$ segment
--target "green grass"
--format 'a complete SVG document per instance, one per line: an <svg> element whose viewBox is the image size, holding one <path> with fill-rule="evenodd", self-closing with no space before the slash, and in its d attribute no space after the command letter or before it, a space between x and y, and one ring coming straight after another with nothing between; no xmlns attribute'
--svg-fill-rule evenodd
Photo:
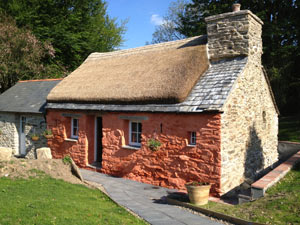
<svg viewBox="0 0 300 225"><path fill-rule="evenodd" d="M300 163L298 163L297 167L289 172L281 181L274 186L270 188L267 192L266 196L253 202L247 203L241 205L233 206L228 206L223 204L211 202L203 207L214 211L220 212L227 215L230 215L244 219L255 222L258 222L268 224L274 224L278 225L283 224L300 224Z"/></svg>
<svg viewBox="0 0 300 225"><path fill-rule="evenodd" d="M27 180L22 179L12 180L8 178L0 178L0 224L11 224L15 225L22 224L80 224L107 224L111 225L116 224L145 224L145 222L135 217L113 202L104 194L98 190L90 189L82 185L76 185L65 182L61 180L56 180L45 175L38 178L34 178Z"/></svg>
<svg viewBox="0 0 300 225"><path fill-rule="evenodd" d="M284 117L281 117L279 120L279 140L282 141L287 141L300 142L300 115L296 116Z"/></svg>

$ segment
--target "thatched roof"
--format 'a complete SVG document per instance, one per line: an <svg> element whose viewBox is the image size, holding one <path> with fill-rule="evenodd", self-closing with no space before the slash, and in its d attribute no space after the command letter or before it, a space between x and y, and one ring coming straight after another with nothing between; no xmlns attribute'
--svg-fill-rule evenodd
<svg viewBox="0 0 300 225"><path fill-rule="evenodd" d="M207 70L209 65L206 46L206 36L201 36L183 40L142 47L128 50L124 50L107 53L94 53L90 55L82 65L57 85L49 94L47 100L51 102L99 103L106 104L131 104L166 103L170 104L184 101L202 74Z"/></svg>
<svg viewBox="0 0 300 225"><path fill-rule="evenodd" d="M174 104L129 104L125 105L115 104L103 104L99 103L95 104L83 103L47 103L47 108L50 109L77 110L102 111L131 112L165 112L188 113L195 113L211 111L221 111L227 99L230 94L234 84L239 76L244 70L248 60L248 57L237 57L210 63L211 64L209 68L199 79L188 96L183 102Z"/></svg>

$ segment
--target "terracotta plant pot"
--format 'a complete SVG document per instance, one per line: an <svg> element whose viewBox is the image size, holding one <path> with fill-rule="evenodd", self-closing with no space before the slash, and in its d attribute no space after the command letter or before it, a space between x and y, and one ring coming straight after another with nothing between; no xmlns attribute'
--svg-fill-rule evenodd
<svg viewBox="0 0 300 225"><path fill-rule="evenodd" d="M53 135L51 134L47 135L44 135L46 139L50 139L53 138Z"/></svg>
<svg viewBox="0 0 300 225"><path fill-rule="evenodd" d="M197 205L204 205L208 203L209 194L211 186L210 184L206 184L198 185L192 184L195 182L190 182L192 183L188 183L185 185L187 189L189 198L191 203Z"/></svg>
<svg viewBox="0 0 300 225"><path fill-rule="evenodd" d="M38 141L39 139L39 137L35 136L33 136L32 139L34 141Z"/></svg>

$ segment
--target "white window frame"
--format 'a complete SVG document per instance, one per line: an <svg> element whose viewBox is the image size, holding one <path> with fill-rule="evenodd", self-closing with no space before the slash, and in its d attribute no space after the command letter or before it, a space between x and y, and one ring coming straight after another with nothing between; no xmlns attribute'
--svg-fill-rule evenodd
<svg viewBox="0 0 300 225"><path fill-rule="evenodd" d="M194 146L195 144L196 146L196 133L197 132L193 131L191 132L190 133L190 143L189 144Z"/></svg>
<svg viewBox="0 0 300 225"><path fill-rule="evenodd" d="M71 121L71 138L78 139L79 125L79 119L77 118L72 118ZM77 120L77 135L74 135L73 130L74 132L74 120Z"/></svg>
<svg viewBox="0 0 300 225"><path fill-rule="evenodd" d="M132 140L132 132L133 134L132 129L132 123L138 123L136 124L140 123L142 125L141 121L129 121L129 144L130 146L141 147L141 143L135 142L130 141ZM140 126L137 126L137 131L134 133L140 134L138 133L142 134L142 128L139 132L138 127Z"/></svg>

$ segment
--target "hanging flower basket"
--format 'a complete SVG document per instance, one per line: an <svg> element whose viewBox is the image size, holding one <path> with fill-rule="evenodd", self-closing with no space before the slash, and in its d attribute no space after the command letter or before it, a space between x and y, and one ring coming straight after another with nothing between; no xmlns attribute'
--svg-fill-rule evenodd
<svg viewBox="0 0 300 225"><path fill-rule="evenodd" d="M52 134L50 135L44 135L44 136L46 139L50 139L54 137L53 136Z"/></svg>
<svg viewBox="0 0 300 225"><path fill-rule="evenodd" d="M39 139L39 135L37 134L33 134L32 133L31 138L33 141L38 141Z"/></svg>
<svg viewBox="0 0 300 225"><path fill-rule="evenodd" d="M211 186L211 184L202 182L188 182L190 183L186 183L185 185L187 189L189 198L191 203L197 205L204 205L208 203L209 194Z"/></svg>
<svg viewBox="0 0 300 225"><path fill-rule="evenodd" d="M53 135L51 130L50 129L46 129L43 134L46 139L50 139L53 138Z"/></svg>
<svg viewBox="0 0 300 225"><path fill-rule="evenodd" d="M33 136L32 139L34 141L38 141L39 139L39 137L37 136Z"/></svg>

